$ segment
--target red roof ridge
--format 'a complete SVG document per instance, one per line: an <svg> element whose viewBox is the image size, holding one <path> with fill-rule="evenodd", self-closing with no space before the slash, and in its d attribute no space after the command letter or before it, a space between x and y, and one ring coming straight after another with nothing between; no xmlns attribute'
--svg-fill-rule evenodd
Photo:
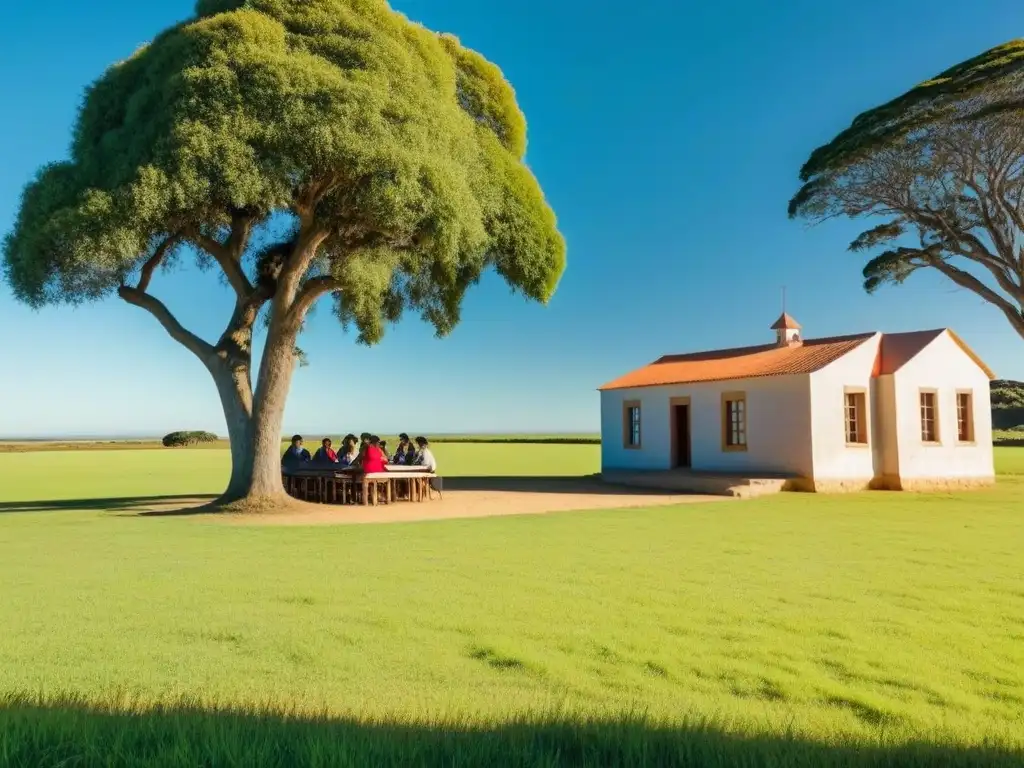
<svg viewBox="0 0 1024 768"><path fill-rule="evenodd" d="M735 380L771 376L808 374L821 369L854 349L867 340L877 336L877 331L858 334L812 339L790 345L767 344L665 356L652 363L617 378L598 389L605 390L692 383Z"/></svg>
<svg viewBox="0 0 1024 768"><path fill-rule="evenodd" d="M733 357L743 354L755 354L759 352L772 350L781 348L775 343L764 344L685 353L680 353L665 355L649 364L651 365L670 362L680 362L690 360L714 359L720 357ZM870 338L878 332L866 332L864 333L802 340L802 346L811 346L844 342Z"/></svg>

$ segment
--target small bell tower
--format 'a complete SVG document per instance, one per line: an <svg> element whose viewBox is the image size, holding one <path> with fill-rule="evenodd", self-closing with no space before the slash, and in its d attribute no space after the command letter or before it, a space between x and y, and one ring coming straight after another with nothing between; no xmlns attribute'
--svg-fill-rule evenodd
<svg viewBox="0 0 1024 768"><path fill-rule="evenodd" d="M776 332L776 345L779 347L787 347L802 345L802 327L794 318L784 311L779 318L770 328Z"/></svg>

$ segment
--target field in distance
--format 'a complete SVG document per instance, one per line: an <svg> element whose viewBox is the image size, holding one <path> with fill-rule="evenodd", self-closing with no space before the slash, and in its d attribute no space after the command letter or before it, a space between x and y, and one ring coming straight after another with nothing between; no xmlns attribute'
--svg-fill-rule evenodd
<svg viewBox="0 0 1024 768"><path fill-rule="evenodd" d="M220 439L214 442L179 448L167 449L158 438L142 439L111 439L77 440L41 439L25 440L0 440L0 454L9 453L68 451L149 450L153 449L172 450L199 450L226 449L228 445L227 439ZM476 434L428 435L432 443L509 444L553 444L600 445L600 436L595 433L545 434ZM1024 430L995 430L993 435L995 446L1005 446L1024 447ZM336 447L344 434L310 434L304 436L307 446L312 452L324 437L331 437ZM397 445L397 435L380 435L392 445ZM283 439L282 446L287 444Z"/></svg>
<svg viewBox="0 0 1024 768"><path fill-rule="evenodd" d="M98 439L23 439L0 440L0 453L13 453L49 451L134 450L162 449L167 450L197 450L226 449L229 442L225 439L179 448L167 449L161 442L161 438ZM427 435L433 443L464 443L487 444L493 443L528 444L600 444L600 436L595 433L551 433L547 434L451 434ZM334 433L318 434L308 433L303 435L307 446L312 452L324 437L330 437L337 447L345 433ZM391 445L397 445L397 435L379 435ZM282 438L282 446L287 445L287 438Z"/></svg>

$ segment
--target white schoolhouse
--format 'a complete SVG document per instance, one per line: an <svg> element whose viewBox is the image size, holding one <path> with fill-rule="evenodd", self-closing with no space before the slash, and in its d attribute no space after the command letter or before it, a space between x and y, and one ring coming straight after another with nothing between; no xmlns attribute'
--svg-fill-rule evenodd
<svg viewBox="0 0 1024 768"><path fill-rule="evenodd" d="M771 328L777 333L773 344L667 356L601 386L602 474L611 481L671 472L676 478L697 477L700 473L784 479L779 489L838 491L868 489L917 490L962 488L994 482L990 395L991 370L949 329L901 333L866 333L834 338L803 339L800 325L785 312Z"/></svg>

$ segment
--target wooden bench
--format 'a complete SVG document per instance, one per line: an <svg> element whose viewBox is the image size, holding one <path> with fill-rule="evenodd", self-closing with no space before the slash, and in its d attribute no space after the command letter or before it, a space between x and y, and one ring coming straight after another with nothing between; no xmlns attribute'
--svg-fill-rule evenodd
<svg viewBox="0 0 1024 768"><path fill-rule="evenodd" d="M323 468L297 469L282 472L285 489L288 494L304 500L325 503L330 501L343 503L355 493L350 490L354 479L354 471L342 472L329 467Z"/></svg>

